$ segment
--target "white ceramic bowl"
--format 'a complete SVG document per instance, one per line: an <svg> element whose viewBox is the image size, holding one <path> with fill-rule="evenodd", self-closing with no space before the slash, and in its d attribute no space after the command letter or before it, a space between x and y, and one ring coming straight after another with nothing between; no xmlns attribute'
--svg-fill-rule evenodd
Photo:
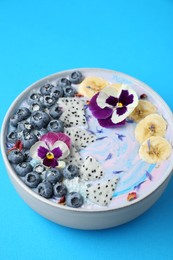
<svg viewBox="0 0 173 260"><path fill-rule="evenodd" d="M132 220L142 214L154 204L163 192L170 180L173 167L173 155L171 155L162 175L158 178L136 199L111 208L95 208L91 209L81 208L77 209L59 205L38 195L24 184L17 175L7 159L6 148L6 139L9 119L21 102L28 94L33 89L37 89L47 82L52 81L59 77L67 76L72 70L58 73L47 77L38 81L29 87L17 97L9 109L6 115L2 126L1 137L1 148L3 157L8 174L12 183L19 194L30 207L44 217L56 223L73 228L84 229L103 229L117 226ZM145 84L127 75L115 71L100 69L77 69L85 74L89 74L106 78L111 81L113 78L113 83L119 81L117 82L127 83L131 82L134 86L139 87L146 93L147 93L157 102L164 114L169 126L169 133L173 132L173 118L172 113L161 97ZM168 134L169 143L173 143L173 135Z"/></svg>

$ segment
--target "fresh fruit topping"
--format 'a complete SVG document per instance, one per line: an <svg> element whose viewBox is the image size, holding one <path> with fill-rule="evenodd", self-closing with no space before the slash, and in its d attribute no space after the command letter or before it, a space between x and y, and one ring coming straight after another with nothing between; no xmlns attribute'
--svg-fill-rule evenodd
<svg viewBox="0 0 173 260"><path fill-rule="evenodd" d="M47 83L48 84L43 85L40 89L41 94L44 95L50 95L53 87L55 87L51 84Z"/></svg>
<svg viewBox="0 0 173 260"><path fill-rule="evenodd" d="M31 92L29 96L27 101L29 105L30 105L35 102L39 102L41 97L43 96L39 93Z"/></svg>
<svg viewBox="0 0 173 260"><path fill-rule="evenodd" d="M21 140L24 148L26 149L30 149L30 147L38 141L38 139L34 133L26 131L23 131L21 136Z"/></svg>
<svg viewBox="0 0 173 260"><path fill-rule="evenodd" d="M65 178L69 179L73 179L75 177L79 176L79 168L75 165L70 164L66 166L63 170L63 174Z"/></svg>
<svg viewBox="0 0 173 260"><path fill-rule="evenodd" d="M64 87L72 85L71 84L71 82L66 78L60 78L57 83L57 86Z"/></svg>
<svg viewBox="0 0 173 260"><path fill-rule="evenodd" d="M67 194L67 190L66 186L62 183L57 182L53 187L53 191L54 195L55 196L60 198L66 195Z"/></svg>
<svg viewBox="0 0 173 260"><path fill-rule="evenodd" d="M76 192L72 192L68 194L66 198L66 205L70 207L77 208L81 207L83 205L84 201L84 200L80 193Z"/></svg>
<svg viewBox="0 0 173 260"><path fill-rule="evenodd" d="M23 162L24 158L24 156L22 152L18 150L13 150L9 152L8 155L8 159L11 163L15 164L19 164L19 163Z"/></svg>
<svg viewBox="0 0 173 260"><path fill-rule="evenodd" d="M13 130L15 131L11 131L11 132L7 134L7 138L8 142L12 143L16 143L18 136L17 131Z"/></svg>
<svg viewBox="0 0 173 260"><path fill-rule="evenodd" d="M71 73L69 77L69 80L74 84L78 84L82 82L83 78L82 73L79 71L75 71Z"/></svg>
<svg viewBox="0 0 173 260"><path fill-rule="evenodd" d="M88 156L84 162L83 163L80 169L80 177L85 180L97 180L103 177L103 170L101 166L96 159L91 156Z"/></svg>
<svg viewBox="0 0 173 260"><path fill-rule="evenodd" d="M64 125L63 121L59 120L51 120L48 125L47 128L48 131L51 132L57 132L55 133L59 132L63 132L64 130Z"/></svg>
<svg viewBox="0 0 173 260"><path fill-rule="evenodd" d="M58 98L63 97L63 88L60 86L54 86L52 89L52 96L56 98L56 99L60 99Z"/></svg>
<svg viewBox="0 0 173 260"><path fill-rule="evenodd" d="M75 147L72 145L70 149L70 153L68 157L65 159L67 163L67 164L71 164L75 165L79 167L82 165L82 158L81 156Z"/></svg>
<svg viewBox="0 0 173 260"><path fill-rule="evenodd" d="M34 128L40 130L42 128L46 128L48 124L50 119L47 113L42 111L36 111L32 113L30 120L31 123Z"/></svg>
<svg viewBox="0 0 173 260"><path fill-rule="evenodd" d="M60 115L61 117L62 111L61 107L57 104L53 105L53 106L49 108L49 113L51 117L55 119L59 119Z"/></svg>
<svg viewBox="0 0 173 260"><path fill-rule="evenodd" d="M65 128L64 131L70 138L73 145L78 149L86 148L89 145L94 142L95 142L96 138L96 136L92 134L91 134L88 132L86 130L75 127L71 127L69 128Z"/></svg>
<svg viewBox="0 0 173 260"><path fill-rule="evenodd" d="M49 168L45 173L45 180L46 180L53 184L58 183L56 182L61 182L63 180L63 176L62 174L58 169L54 168Z"/></svg>
<svg viewBox="0 0 173 260"><path fill-rule="evenodd" d="M39 195L45 198L51 198L53 194L53 188L51 183L47 181L44 181L40 183L37 188L37 191Z"/></svg>
<svg viewBox="0 0 173 260"><path fill-rule="evenodd" d="M29 174L28 172L24 178L24 182L28 187L32 188L36 188L41 181L42 181L40 175L38 173L34 172L29 172Z"/></svg>
<svg viewBox="0 0 173 260"><path fill-rule="evenodd" d="M16 171L19 176L24 177L27 173L32 172L33 168L29 162L22 162L18 164L17 164L15 168Z"/></svg>
<svg viewBox="0 0 173 260"><path fill-rule="evenodd" d="M92 202L101 206L106 206L110 204L112 200L113 195L115 191L116 186L118 182L118 178L114 177L116 178L110 179L109 179L105 182L101 184L101 183L96 184L98 185L94 185L86 189L86 197Z"/></svg>
<svg viewBox="0 0 173 260"><path fill-rule="evenodd" d="M16 112L10 119L10 121L11 125L16 127L18 123L22 121L23 120L27 119L31 114L30 110L29 109L25 107L20 107L22 108L19 108Z"/></svg>

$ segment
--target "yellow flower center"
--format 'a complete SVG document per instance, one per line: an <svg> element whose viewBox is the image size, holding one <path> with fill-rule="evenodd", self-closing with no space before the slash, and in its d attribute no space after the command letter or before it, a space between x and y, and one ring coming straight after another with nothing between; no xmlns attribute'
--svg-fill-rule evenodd
<svg viewBox="0 0 173 260"><path fill-rule="evenodd" d="M117 105L117 107L123 107L123 104L120 102L118 102Z"/></svg>
<svg viewBox="0 0 173 260"><path fill-rule="evenodd" d="M46 154L46 158L49 159L54 159L54 154L52 152L49 152Z"/></svg>

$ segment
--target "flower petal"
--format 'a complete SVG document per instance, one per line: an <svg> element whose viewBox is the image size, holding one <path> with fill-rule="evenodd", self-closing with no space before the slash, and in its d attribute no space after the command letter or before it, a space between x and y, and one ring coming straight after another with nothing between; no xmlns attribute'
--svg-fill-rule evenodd
<svg viewBox="0 0 173 260"><path fill-rule="evenodd" d="M40 140L45 142L51 145L53 145L56 141L60 140L67 144L67 145L70 149L71 142L70 138L66 135L65 134L60 132L58 133L52 132L48 132L50 133L47 133L40 138Z"/></svg>
<svg viewBox="0 0 173 260"><path fill-rule="evenodd" d="M120 107L116 109L118 117L119 116L121 116L126 113L127 109L127 108L125 105L124 107Z"/></svg>
<svg viewBox="0 0 173 260"><path fill-rule="evenodd" d="M57 159L62 156L62 152L60 148L58 147L56 148L55 148L52 150L51 151L54 155L55 159Z"/></svg>
<svg viewBox="0 0 173 260"><path fill-rule="evenodd" d="M98 94L98 95L96 99L96 102L99 107L103 109L104 108L108 106L108 103L107 105L106 101L109 96L105 93L102 91Z"/></svg>
<svg viewBox="0 0 173 260"><path fill-rule="evenodd" d="M63 159L67 157L70 153L70 151L67 145L62 141L56 141L52 147L52 151L54 148L58 148L59 147L62 153L62 155L58 158L62 160Z"/></svg>
<svg viewBox="0 0 173 260"><path fill-rule="evenodd" d="M120 102L125 106L129 105L129 104L133 103L134 96L132 95L134 94L129 94L128 90L122 90L122 91L119 98L119 102Z"/></svg>
<svg viewBox="0 0 173 260"><path fill-rule="evenodd" d="M58 167L58 163L57 160L53 158L54 159L49 159L45 158L43 161L43 164L48 167L53 167L54 169L57 165Z"/></svg>
<svg viewBox="0 0 173 260"><path fill-rule="evenodd" d="M89 107L94 117L98 119L103 119L107 118L112 115L113 110L110 108L106 107L103 109L98 106L96 102L97 96L98 98L99 93L97 93L97 94L93 96L91 100L90 99Z"/></svg>
<svg viewBox="0 0 173 260"><path fill-rule="evenodd" d="M38 155L38 148L41 146L47 148L48 148L45 143L46 142L40 141L36 142L33 146L32 145L29 152L29 156L33 158L33 159L40 160L40 157Z"/></svg>
<svg viewBox="0 0 173 260"><path fill-rule="evenodd" d="M38 150L37 151L38 156L42 159L43 159L47 156L45 155L50 151L48 149L42 146L39 146Z"/></svg>
<svg viewBox="0 0 173 260"><path fill-rule="evenodd" d="M137 106L138 102L138 97L136 93L130 86L126 84L122 84L121 90L120 91L119 102L121 102L125 105L128 106L126 105L130 106L129 105L134 107L135 108ZM128 96L127 94L126 90L127 92L128 90ZM133 98L132 96L133 94ZM122 99L124 100L121 100Z"/></svg>
<svg viewBox="0 0 173 260"><path fill-rule="evenodd" d="M106 103L114 107L115 106L116 106L118 102L118 98L111 96L110 96L106 99Z"/></svg>
<svg viewBox="0 0 173 260"><path fill-rule="evenodd" d="M113 123L111 117L110 117L106 119L98 119L98 121L100 125L101 126L105 128L114 128L119 127L125 124L125 120L123 120L123 121L116 124Z"/></svg>

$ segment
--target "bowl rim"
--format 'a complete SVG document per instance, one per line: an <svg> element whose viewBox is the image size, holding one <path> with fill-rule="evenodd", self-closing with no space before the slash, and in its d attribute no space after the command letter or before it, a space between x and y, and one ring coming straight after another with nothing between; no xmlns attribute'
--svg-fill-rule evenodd
<svg viewBox="0 0 173 260"><path fill-rule="evenodd" d="M172 124L173 122L173 116L172 112L169 107L166 103L161 96L145 83L139 80L134 77L124 73L115 70L100 68L76 68L72 69L66 70L51 74L36 81L23 90L14 100L7 111L2 124L1 130L1 134L0 139L2 156L9 176L11 176L20 187L27 193L32 197L49 206L54 207L58 209L84 213L89 212L93 213L96 212L107 212L117 210L124 208L129 207L140 202L157 190L170 176L172 174L173 166L173 160L169 167L166 171L168 173L158 180L157 185L153 185L152 189L145 195L143 195L132 201L128 201L128 205L124 205L117 207L105 208L107 207L99 208L73 208L58 204L43 197L42 197L35 192L24 184L22 180L18 177L7 158L6 148L6 135L8 124L9 118L12 113L13 109L17 106L21 99L24 99L28 92L30 92L35 87L43 82L54 80L52 79L56 77L61 77L72 72L77 70L85 72L86 70L95 71L104 71L108 72L113 73L120 76L132 81L135 83L140 85L145 88L153 95L164 105L166 111L170 118L172 117Z"/></svg>

